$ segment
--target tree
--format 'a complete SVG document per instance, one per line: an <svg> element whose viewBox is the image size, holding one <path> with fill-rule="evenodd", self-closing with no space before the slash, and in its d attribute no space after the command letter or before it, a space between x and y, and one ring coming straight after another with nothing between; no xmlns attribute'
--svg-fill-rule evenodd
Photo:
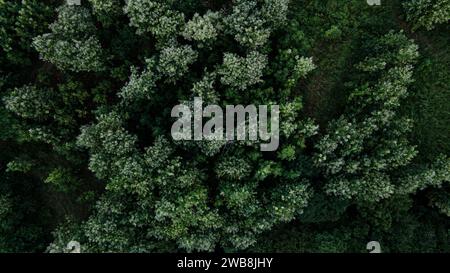
<svg viewBox="0 0 450 273"><path fill-rule="evenodd" d="M357 200L373 202L390 197L395 192L393 183L390 176L390 172L408 164L417 154L414 147L408 144L406 133L411 129L411 122L403 118L396 118L396 111L400 105L400 101L407 93L408 84L412 82L412 65L417 57L417 46L406 38L402 33L389 33L378 41L380 47L385 49L376 56L367 58L357 66L363 71L373 73L379 73L380 77L376 84L365 83L350 93L348 112L335 121L332 121L328 128L330 133L323 136L316 146L318 151L315 156L315 165L323 170L328 180L326 187L327 193L346 198L356 198Z"/></svg>
<svg viewBox="0 0 450 273"><path fill-rule="evenodd" d="M89 168L101 180L106 181L106 193L97 204L95 212L82 226L85 243L94 251L154 251L152 247L156 242L174 242L182 249L189 251L212 251L218 246L244 249L256 242L257 235L271 228L278 223L291 221L302 214L312 193L307 180L292 172L279 180L284 183L277 183L261 191L260 185L269 174L254 176L264 161L255 143L230 144L234 154L241 154L241 157L225 156L212 160L227 143L212 142L194 145L169 141L160 133L150 140L150 145L142 147L143 135L127 129L134 113L139 111L122 102L137 100L150 102L163 91L172 99L182 100L198 93L210 101L221 102L217 90L223 88L235 88L242 90L264 86L264 69L268 62L268 56L253 49L244 58L231 52L232 46L223 50L224 60L215 59L210 47L199 46L197 50L174 39L182 37L200 44L227 38L225 33L214 33L213 29L224 27L220 24L228 15L221 13L208 13L202 18L194 14L192 20L184 23L185 14L171 9L165 2L141 1L128 1L126 11L132 26L136 27L139 34L150 32L158 41L154 53L146 58L146 67L140 74L133 68L130 80L120 92L119 103L110 109L104 108L99 113L96 122L83 128L77 142L79 146L87 149L90 155ZM265 1L258 16L264 17L274 30L281 25L280 18L274 15L274 1ZM290 83L290 87L314 68L311 59L299 58ZM289 130L288 135L301 134L306 138L314 134L315 129L305 129L313 123L310 121ZM289 123L301 119L297 109L285 112L290 116ZM282 162L274 162L269 173L282 173ZM203 24L208 33L208 38L194 31ZM174 83L190 87L190 93L175 88ZM159 22L167 20L171 22L171 28L160 28ZM155 125L145 127L151 130L168 130ZM188 69L194 65L203 65L203 69L198 70ZM151 19L159 13L164 15L158 17L158 22ZM144 13L150 20L140 20ZM227 99L237 99L231 92ZM190 160L186 160L190 153L196 155ZM158 98L167 103L164 96ZM245 5L238 0L236 5ZM204 63L196 61L201 57ZM234 16L235 8L229 16ZM199 77L197 71L204 72ZM217 185L211 184L215 179ZM269 100L276 100L275 96Z"/></svg>
<svg viewBox="0 0 450 273"><path fill-rule="evenodd" d="M413 0L411 1L405 1L404 6L406 10L407 19L411 22L413 26L413 30L416 30L420 28L424 28L428 30L434 29L437 24L441 24L446 23L450 20L450 1L446 0Z"/></svg>
<svg viewBox="0 0 450 273"><path fill-rule="evenodd" d="M122 7L122 6L119 0L89 0L92 6L93 12L102 23L106 26L113 24L118 17L123 14Z"/></svg>
<svg viewBox="0 0 450 273"><path fill-rule="evenodd" d="M220 17L220 14L216 12L208 12L204 15L200 16L197 12L191 20L187 22L185 28L183 32L183 37L188 40L192 40L198 42L200 46L204 46L210 44L215 41L218 35L218 31L216 26L218 21Z"/></svg>
<svg viewBox="0 0 450 273"><path fill-rule="evenodd" d="M33 0L25 0L23 1L12 1L0 2L0 49L5 53L6 57L12 64L21 65L29 65L31 61L32 57L30 54L32 50L29 45L34 37L45 32L47 29L47 24L50 22L52 14L52 9L51 5L45 4L41 1Z"/></svg>
<svg viewBox="0 0 450 273"><path fill-rule="evenodd" d="M190 47L186 45L179 47L172 45L171 46L163 48L160 55L160 59L158 69L162 76L168 79L168 81L175 81L187 73L189 69L189 65L193 63L197 58L198 54Z"/></svg>
<svg viewBox="0 0 450 273"><path fill-rule="evenodd" d="M51 102L52 100L50 92L45 92L44 90L40 90L35 86L22 86L24 87L14 89L9 96L4 99L5 103L5 107L10 111L15 113L24 118L44 119L49 116L52 108Z"/></svg>
<svg viewBox="0 0 450 273"><path fill-rule="evenodd" d="M230 53L225 53L223 63L222 69L218 72L221 76L221 82L224 84L240 90L244 90L253 85L262 81L263 70L267 64L267 57L258 52L254 51L244 58L235 55Z"/></svg>
<svg viewBox="0 0 450 273"><path fill-rule="evenodd" d="M425 35L409 35L398 31L406 26L397 17L398 1L385 2L381 8L369 7L365 1L211 0L88 0L77 6L62 5L60 0L0 1L0 182L0 252L68 252L67 245L72 240L80 242L82 252L349 252L366 253L367 241L380 241L383 252L450 252L449 182L448 89L448 46L450 37L443 26ZM262 140L230 140L206 139L202 141L175 140L171 137L172 107L182 103L192 108L193 97L202 97L203 107L213 104L223 108L227 105L279 106L279 144L277 151L261 152ZM405 6L414 29L427 28L444 22L446 1L410 1Z"/></svg>
<svg viewBox="0 0 450 273"><path fill-rule="evenodd" d="M274 28L280 27L285 22L288 8L289 0L276 1L276 0L259 1L253 0L248 1L240 0L234 0L233 12L224 19L224 20L228 27L227 30L231 35L234 35L236 41L242 46L254 49L263 46L268 42L270 35Z"/></svg>
<svg viewBox="0 0 450 273"><path fill-rule="evenodd" d="M178 34L185 22L184 14L171 9L170 6L170 1L135 0L127 1L124 11L130 17L130 25L136 28L136 32L141 35L148 32L155 36L163 44L168 38Z"/></svg>
<svg viewBox="0 0 450 273"><path fill-rule="evenodd" d="M54 23L50 26L52 33L42 35L35 38L33 44L36 49L44 60L51 62L61 69L65 69L77 72L84 71L93 71L97 72L104 69L104 60L105 56L99 40L95 35L95 29L90 12L86 8L79 6L63 6L58 9L58 21Z"/></svg>

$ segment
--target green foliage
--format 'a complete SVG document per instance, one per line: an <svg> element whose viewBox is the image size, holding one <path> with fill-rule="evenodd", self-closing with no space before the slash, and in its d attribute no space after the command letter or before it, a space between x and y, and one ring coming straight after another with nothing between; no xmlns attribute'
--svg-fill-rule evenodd
<svg viewBox="0 0 450 273"><path fill-rule="evenodd" d="M216 173L219 178L234 180L241 180L247 177L250 173L251 167L245 159L233 157L227 157L218 162L216 169Z"/></svg>
<svg viewBox="0 0 450 273"><path fill-rule="evenodd" d="M183 14L170 8L170 1L135 0L127 1L127 3L124 10L130 19L130 25L136 28L136 32L141 35L148 32L155 36L158 40L163 41L179 32L183 24L185 19Z"/></svg>
<svg viewBox="0 0 450 273"><path fill-rule="evenodd" d="M0 48L3 52L7 60L14 64L24 65L30 63L30 56L27 56L32 50L29 45L35 36L43 33L47 30L47 26L52 15L52 9L49 5L37 0L25 0L23 1L12 1L0 2Z"/></svg>
<svg viewBox="0 0 450 273"><path fill-rule="evenodd" d="M122 15L122 8L121 1L119 0L89 0L92 6L93 12L97 17L104 25L108 26L114 23L118 16Z"/></svg>
<svg viewBox="0 0 450 273"><path fill-rule="evenodd" d="M416 155L415 148L408 144L406 136L411 127L411 123L406 119L395 119L396 110L400 105L400 101L406 94L408 85L412 80L412 65L417 57L417 47L402 34L389 33L378 41L380 49L376 57L367 57L357 66L361 71L375 73L382 70L379 81L374 84L365 83L350 93L348 113L329 125L330 134L324 135L317 145L318 152L315 156L315 162L316 166L323 169L330 179L326 188L327 193L346 198L355 198L359 200L372 202L387 198L395 192L389 173L399 167L407 165ZM390 50L382 52L383 47Z"/></svg>
<svg viewBox="0 0 450 273"><path fill-rule="evenodd" d="M58 168L49 173L48 177L45 179L44 183L46 183L50 184L54 187L59 191L64 192L73 192L79 185L80 184L75 177L71 174L70 170L66 169Z"/></svg>
<svg viewBox="0 0 450 273"><path fill-rule="evenodd" d="M450 39L438 32L422 32L419 34L422 39L418 40L422 56L421 61L416 67L414 76L416 80L414 85L411 88L411 94L404 105L404 112L412 115L414 122L414 129L411 137L418 143L419 156L423 161L430 162L434 161L436 157L443 153L448 154L450 150L450 134L447 133L450 129L450 110L446 102L450 99L450 77L448 77L450 70L450 57L448 54L448 45Z"/></svg>
<svg viewBox="0 0 450 273"><path fill-rule="evenodd" d="M224 19L225 23L228 27L228 31L240 45L251 49L255 49L264 45L268 42L272 30L285 22L288 8L289 0L284 0L280 1L272 0L259 1L255 0L246 1L242 0L235 0L232 13Z"/></svg>
<svg viewBox="0 0 450 273"><path fill-rule="evenodd" d="M150 99L153 94L155 90L157 77L152 70L153 66L151 61L149 61L148 66L146 70L139 74L136 68L132 67L132 72L128 83L124 86L119 94L120 97L127 101L129 100L144 99Z"/></svg>
<svg viewBox="0 0 450 273"><path fill-rule="evenodd" d="M432 206L437 208L441 213L447 216L450 216L450 193L447 191L436 191L432 193L429 196Z"/></svg>
<svg viewBox="0 0 450 273"><path fill-rule="evenodd" d="M404 5L406 12L408 21L410 21L413 25L413 29L415 30L422 27L428 30L432 30L438 24L448 23L450 20L450 1L446 0L412 0L410 1L404 1Z"/></svg>
<svg viewBox="0 0 450 273"><path fill-rule="evenodd" d="M444 156L440 156L431 166L421 166L416 168L411 171L405 176L401 178L399 182L402 184L398 186L398 192L401 194L415 193L418 190L422 190L428 187L441 187L443 183L450 182L450 160Z"/></svg>
<svg viewBox="0 0 450 273"><path fill-rule="evenodd" d="M204 15L200 16L197 12L191 20L187 22L185 28L183 32L183 37L188 40L192 40L197 42L201 45L207 45L215 41L218 35L218 31L216 25L220 15L216 12L208 12Z"/></svg>
<svg viewBox="0 0 450 273"><path fill-rule="evenodd" d="M10 95L4 98L5 104L6 109L13 112L22 117L25 118L44 119L49 116L50 112L52 108L51 103L52 99L49 93L39 89L35 86L23 86L23 87L14 89L10 94Z"/></svg>
<svg viewBox="0 0 450 273"><path fill-rule="evenodd" d="M66 219L62 224L55 229L52 233L54 239L52 243L47 247L46 252L51 253L70 253L70 251L67 247L70 241L79 241L82 235L81 230L79 225L72 220ZM85 252L87 247L84 245L80 247L80 251Z"/></svg>
<svg viewBox="0 0 450 273"><path fill-rule="evenodd" d="M33 45L40 54L41 58L54 64L61 69L65 69L77 72L82 71L100 71L104 69L104 54L99 40L95 35L95 29L90 12L86 8L75 6L62 6L58 11L58 20L50 26L52 33L45 34L34 38Z"/></svg>
<svg viewBox="0 0 450 273"><path fill-rule="evenodd" d="M267 57L254 50L245 57L241 57L231 53L225 53L222 67L218 72L221 76L221 82L226 85L240 90L244 90L253 85L258 83L262 81L263 70L267 64Z"/></svg>
<svg viewBox="0 0 450 273"><path fill-rule="evenodd" d="M201 1L191 0L89 0L78 6L61 5L62 1L46 0L0 1L0 183L0 252L68 252L67 245L72 240L81 242L82 252L239 252L366 252L367 241L380 241L383 252L450 252L449 193L449 100L448 1L389 1L378 7L369 6L365 1L316 0L306 1L268 0ZM280 142L278 151L261 153L258 141L174 141L170 137L172 107L200 96L205 105L278 105L280 109ZM435 31L411 31L435 28Z"/></svg>
<svg viewBox="0 0 450 273"><path fill-rule="evenodd" d="M193 63L196 59L198 55L191 47L187 46L183 46L179 47L173 45L168 47L163 48L161 52L158 70L168 81L176 81L186 73L189 71L189 65Z"/></svg>

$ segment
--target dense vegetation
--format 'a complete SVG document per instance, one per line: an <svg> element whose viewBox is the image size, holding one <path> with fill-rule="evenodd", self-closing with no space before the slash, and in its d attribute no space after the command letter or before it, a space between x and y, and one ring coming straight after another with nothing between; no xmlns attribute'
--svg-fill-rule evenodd
<svg viewBox="0 0 450 273"><path fill-rule="evenodd" d="M58 0L0 0L0 201L0 252L65 252L68 241L78 240L84 252L182 252L186 251L267 252L366 252L366 242L378 240L384 252L450 252L450 0L382 1L382 6L369 6L365 0L127 0L86 0L79 6L70 6ZM258 143L234 141L174 141L170 135L172 106L200 96L206 104L280 105L280 148L274 152L261 152Z"/></svg>

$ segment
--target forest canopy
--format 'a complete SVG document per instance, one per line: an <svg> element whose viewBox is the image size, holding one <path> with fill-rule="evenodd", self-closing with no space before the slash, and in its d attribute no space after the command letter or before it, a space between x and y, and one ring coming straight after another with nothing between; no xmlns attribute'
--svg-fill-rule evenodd
<svg viewBox="0 0 450 273"><path fill-rule="evenodd" d="M83 252L365 252L367 241L379 241L384 252L450 252L450 0L381 1L381 5L371 6L364 0L83 0L79 6L56 0L0 0L0 196L0 252L68 252L67 243L79 241ZM212 140L197 141L175 140L171 134L171 109L176 105L192 101L199 96L205 105L279 105L279 147L274 151L261 151L259 142Z"/></svg>

